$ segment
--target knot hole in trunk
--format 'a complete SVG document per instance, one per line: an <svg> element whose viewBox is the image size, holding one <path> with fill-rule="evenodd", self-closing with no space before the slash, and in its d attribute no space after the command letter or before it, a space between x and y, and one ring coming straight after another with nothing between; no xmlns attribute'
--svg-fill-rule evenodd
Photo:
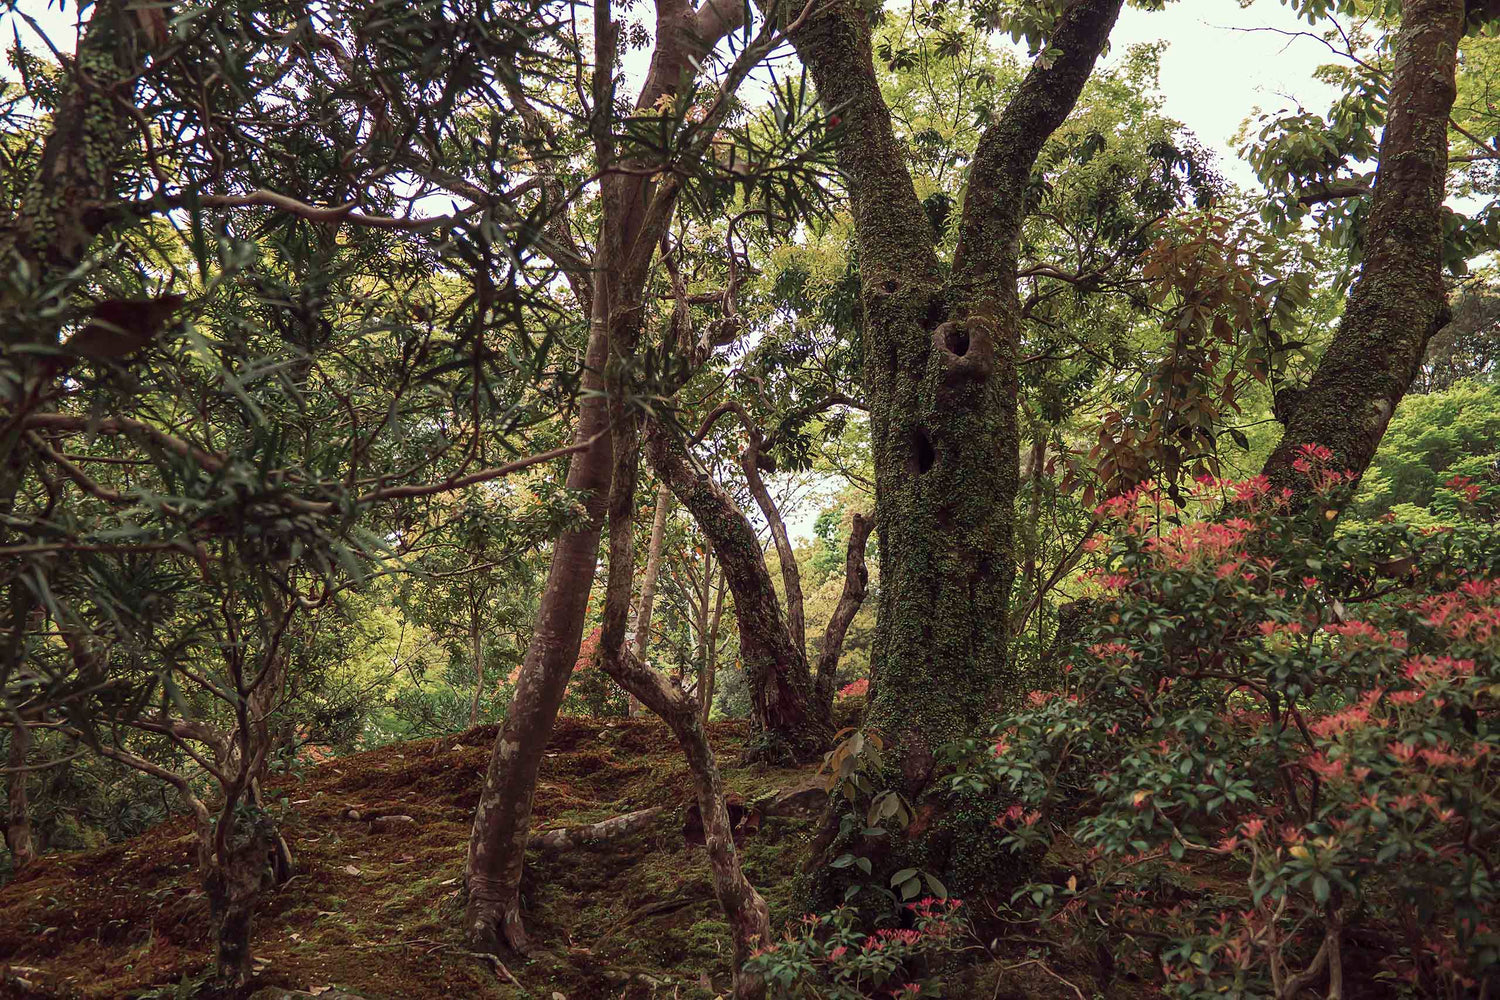
<svg viewBox="0 0 1500 1000"><path fill-rule="evenodd" d="M925 474L933 467L937 458L936 450L928 430L923 427L914 427L908 433L908 446L907 465L908 471L915 475Z"/></svg>
<svg viewBox="0 0 1500 1000"><path fill-rule="evenodd" d="M965 320L949 320L938 326L932 333L932 345L943 365L943 382L950 386L969 381L984 381L994 370L994 341L991 323L979 317L971 317Z"/></svg>

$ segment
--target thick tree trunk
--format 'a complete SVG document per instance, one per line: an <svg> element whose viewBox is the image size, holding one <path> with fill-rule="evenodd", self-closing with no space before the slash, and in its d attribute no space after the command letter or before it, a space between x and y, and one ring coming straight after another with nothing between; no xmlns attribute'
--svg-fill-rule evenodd
<svg viewBox="0 0 1500 1000"><path fill-rule="evenodd" d="M1293 468L1300 445L1317 443L1333 450L1335 467L1362 475L1372 459L1395 408L1416 375L1430 338L1448 320L1447 297L1443 282L1443 211L1448 163L1448 119L1456 94L1457 49L1465 27L1465 0L1406 0L1395 48L1395 66L1366 234L1364 261L1335 336L1308 385L1285 418L1285 434L1263 469L1276 489L1291 488L1300 506L1312 497L1307 479Z"/></svg>
<svg viewBox="0 0 1500 1000"><path fill-rule="evenodd" d="M867 595L868 577L865 554L868 538L874 525L874 519L860 513L854 513L852 517L846 557L845 580L840 599L826 628L819 653L815 680L820 701L831 706L839 661L847 631Z"/></svg>
<svg viewBox="0 0 1500 1000"><path fill-rule="evenodd" d="M645 662L649 641L654 602L662 561L665 527L672 497L669 489L664 482L658 486L646 566L642 583L639 610L636 617L633 653ZM639 716L641 707L634 695L629 695L629 716Z"/></svg>
<svg viewBox="0 0 1500 1000"><path fill-rule="evenodd" d="M1071 111L1117 16L1123 0L1077 0L1060 15L1051 40L1056 59L1032 69L999 119L986 130L974 154L951 278L946 279L935 252L935 235L918 200L875 73L868 15L854 0L836 0L820 7L792 39L817 84L820 99L843 119L838 159L851 193L862 287L866 398L870 406L882 579L872 663L873 689L869 721L898 742L902 780L908 792L919 792L933 776L936 746L968 733L999 700L1015 694L1019 683L1006 658L1006 613L1014 572L1012 542L1018 463L1016 353L1021 324L1016 285L1018 243L1032 167L1042 146Z"/></svg>
<svg viewBox="0 0 1500 1000"><path fill-rule="evenodd" d="M24 769L31 742L31 731L25 724L16 724L11 729L9 751L7 755L8 811L5 833L5 841L12 855L14 867L18 872L35 859L28 794L28 773Z"/></svg>
<svg viewBox="0 0 1500 1000"><path fill-rule="evenodd" d="M648 452L655 471L694 517L711 543L733 596L740 630L741 656L752 696L752 723L755 729L785 743L794 758L811 760L825 750L833 732L827 711L820 711L804 649L792 643L778 599L753 529L728 495L707 474L691 466L681 440L665 428L653 424L648 433Z"/></svg>
<svg viewBox="0 0 1500 1000"><path fill-rule="evenodd" d="M274 860L277 849L274 829L268 818L262 815L249 820L239 819L232 813L220 815L218 822L235 826L226 839L214 836L221 844L212 851L212 858L202 880L209 903L211 928L216 942L216 975L227 984L238 987L248 982L252 975L251 934L254 909L259 896L274 884Z"/></svg>

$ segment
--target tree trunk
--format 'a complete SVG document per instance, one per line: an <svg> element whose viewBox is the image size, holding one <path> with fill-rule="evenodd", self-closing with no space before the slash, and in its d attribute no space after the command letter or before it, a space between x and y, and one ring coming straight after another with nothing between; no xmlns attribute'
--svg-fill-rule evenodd
<svg viewBox="0 0 1500 1000"><path fill-rule="evenodd" d="M875 520L860 513L854 513L852 517L846 557L845 580L840 599L826 628L817 662L816 681L819 700L831 706L839 661L847 631L867 595L869 577L864 553Z"/></svg>
<svg viewBox="0 0 1500 1000"><path fill-rule="evenodd" d="M642 583L639 612L636 617L633 653L645 662L648 647L655 595L662 562L662 556L665 528L671 500L670 490L664 482L658 486L647 562ZM629 695L629 715L633 717L640 715L641 705L634 695Z"/></svg>
<svg viewBox="0 0 1500 1000"><path fill-rule="evenodd" d="M209 904L211 926L216 944L216 975L227 984L238 987L248 982L252 975L250 941L254 908L259 896L274 884L273 860L277 849L273 827L268 817L259 815L247 820L231 812L219 816L220 824L233 824L235 828L215 851L202 880Z"/></svg>
<svg viewBox="0 0 1500 1000"><path fill-rule="evenodd" d="M800 572L785 524L761 475L761 455L758 429L746 427L751 436L751 444L742 455L741 464L751 493L767 521L777 553L785 597L788 633L793 644L799 648L806 650L805 602L801 587Z"/></svg>
<svg viewBox="0 0 1500 1000"><path fill-rule="evenodd" d="M1416 375L1430 338L1448 320L1447 297L1443 282L1443 207L1448 164L1448 118L1456 96L1457 49L1465 26L1465 0L1406 0L1395 48L1395 67L1365 240L1364 261L1335 336L1305 390L1285 417L1285 434L1263 469L1276 490L1291 488L1300 507L1313 498L1307 479L1293 468L1301 445L1318 443L1334 451L1334 468L1362 475L1373 457L1395 408Z"/></svg>
<svg viewBox="0 0 1500 1000"><path fill-rule="evenodd" d="M718 578L714 611L710 622L707 655L700 672L698 695L702 723L706 726L711 716L718 661L718 640L726 590L724 575L721 569Z"/></svg>
<svg viewBox="0 0 1500 1000"><path fill-rule="evenodd" d="M739 1000L752 1000L765 994L763 983L742 971L756 944L770 939L769 916L765 902L745 878L733 838L733 826L727 810L721 777L702 723L697 700L661 674L644 665L623 643L630 594L633 559L633 507L640 457L638 418L627 410L623 398L625 390L618 380L611 380L610 397L614 423L614 454L610 506L610 567L600 644L602 664L612 677L664 720L677 738L692 772L696 800L704 823L705 844L715 891L730 928L734 974L734 996ZM619 356L634 346L630 341L614 341L611 352ZM623 365L611 364L612 371L624 371ZM693 505L679 494L691 511Z"/></svg>
<svg viewBox="0 0 1500 1000"><path fill-rule="evenodd" d="M464 925L470 942L479 950L493 952L498 945L497 930L502 930L510 947L523 955L530 949L520 915L519 889L535 786L543 753L579 652L597 558L610 474L610 448L602 376L608 348L607 314L609 295L596 292L578 422L574 438L577 444L599 437L589 449L573 454L566 485L584 494L587 519L580 529L563 534L556 542L536 624L504 723L493 747L471 832L465 871L468 898Z"/></svg>
<svg viewBox="0 0 1500 1000"><path fill-rule="evenodd" d="M476 685L472 699L468 723L470 728L475 727L478 722L484 674L482 633L479 614L477 610L471 615L470 636L470 648L476 676Z"/></svg>
<svg viewBox="0 0 1500 1000"><path fill-rule="evenodd" d="M882 578L873 655L870 721L898 744L902 783L910 794L924 789L934 772L936 746L968 733L1000 699L1016 695L1020 682L1006 658L1006 614L1014 572L1012 543L1018 460L1016 352L1021 328L1016 275L1019 238L1033 166L1043 144L1069 114L1118 15L1122 0L1076 0L1058 16L1050 47L1056 58L1033 67L999 118L981 137L971 165L951 277L945 276L935 250L936 236L918 199L875 74L869 17L855 0L822 4L792 39L826 106L842 117L838 159L850 190L861 279L866 396L870 409Z"/></svg>
<svg viewBox="0 0 1500 1000"><path fill-rule="evenodd" d="M589 337L575 442L594 441L594 446L573 456L566 485L584 494L587 519L582 529L562 535L555 545L536 625L506 719L493 749L472 829L465 869L467 937L478 950L494 952L501 928L510 947L523 954L530 947L521 921L519 891L533 798L542 755L578 654L608 498L612 452L608 403L601 392L612 339L632 339L625 329L641 324L643 293L653 253L670 222L675 204L673 181L664 182L660 191L646 171L607 172L601 181L602 218L594 265ZM649 73L635 104L638 110L651 108L693 81L697 67L719 39L742 23L743 5L729 0L708 0L696 11L683 0L656 0L656 45ZM596 159L600 168L612 167L614 154L609 110L614 100L612 60L604 57L594 69ZM596 53L613 52L618 33L606 3L595 7Z"/></svg>
<svg viewBox="0 0 1500 1000"><path fill-rule="evenodd" d="M741 655L752 697L752 723L755 730L784 743L792 756L801 760L814 759L825 750L833 732L828 712L820 711L804 649L793 645L755 533L732 499L706 474L691 466L682 441L666 428L652 424L648 434L648 450L653 467L699 524L712 546L734 598L740 633Z"/></svg>
<svg viewBox="0 0 1500 1000"><path fill-rule="evenodd" d="M11 729L11 737L7 759L8 807L5 841L12 855L15 870L19 871L36 859L31 825L28 794L28 772L21 770L25 765L31 742L31 732L21 718Z"/></svg>

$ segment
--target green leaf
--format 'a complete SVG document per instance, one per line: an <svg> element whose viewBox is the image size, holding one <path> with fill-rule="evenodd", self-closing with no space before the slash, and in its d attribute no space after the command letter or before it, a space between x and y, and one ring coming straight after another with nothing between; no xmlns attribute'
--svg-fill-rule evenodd
<svg viewBox="0 0 1500 1000"><path fill-rule="evenodd" d="M905 882L918 874L918 870L914 868L907 868L899 871L892 876L889 884L893 887Z"/></svg>

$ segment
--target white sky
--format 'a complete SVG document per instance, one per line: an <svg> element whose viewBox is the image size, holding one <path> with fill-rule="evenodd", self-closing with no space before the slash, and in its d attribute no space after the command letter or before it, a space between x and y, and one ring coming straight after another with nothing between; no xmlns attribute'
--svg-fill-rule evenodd
<svg viewBox="0 0 1500 1000"><path fill-rule="evenodd" d="M1317 39L1284 35L1310 28L1296 19L1282 0L1258 0L1243 9L1238 0L1180 0L1159 13L1126 9L1113 34L1110 61L1121 60L1131 44L1164 40L1169 43L1161 61L1160 84L1166 114L1182 122L1206 146L1219 154L1219 169L1228 179L1248 189L1256 184L1251 169L1237 157L1231 138L1244 120L1258 109L1274 111L1304 103L1310 110L1323 111L1334 97L1332 89L1313 78L1314 68L1335 58ZM77 4L60 0L19 0L15 8L36 20L59 49L72 51ZM0 13L0 37L9 38L16 28L27 45L37 44L35 33L13 12ZM800 537L810 537L817 511L809 504L789 518L789 531ZM625 70L638 81L644 70L645 52L637 52L626 58ZM10 78L14 72L6 65L0 74Z"/></svg>

